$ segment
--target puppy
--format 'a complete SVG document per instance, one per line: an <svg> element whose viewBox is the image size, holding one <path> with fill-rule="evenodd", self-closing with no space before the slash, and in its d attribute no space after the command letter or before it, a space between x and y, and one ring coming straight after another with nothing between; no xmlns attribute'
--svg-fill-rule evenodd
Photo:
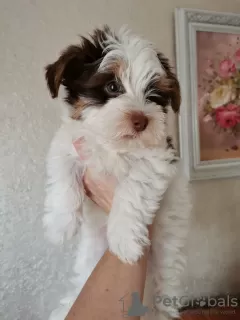
<svg viewBox="0 0 240 320"><path fill-rule="evenodd" d="M167 319L178 316L178 305L175 298L180 296L180 279L185 260L183 251L188 229L190 206L186 181L181 174L180 164L173 147L171 138L166 134L166 118L169 107L178 112L180 105L180 87L167 59L155 49L154 45L123 27L118 33L113 32L107 26L94 32L89 38L82 37L80 44L68 47L60 56L56 62L46 67L46 78L49 89L53 98L57 97L61 84L66 88L67 115L64 116L62 125L52 141L47 160L48 183L43 222L48 236L54 243L61 243L66 239L71 239L74 234L78 233L78 246L74 271L76 275L74 282L76 290L60 302L61 306L50 315L51 320L63 320L86 281L107 247L125 263L135 263L143 254L145 247L149 246L148 230L147 226L155 220L148 276L152 284L148 297L154 307L154 311L145 315L153 319ZM109 218L104 212L85 196L82 181L85 168L90 165L94 167L94 174L104 173L115 176L118 182ZM81 136L84 140L84 149L87 155L86 159L80 159L73 146L73 142ZM165 305L153 297L167 296L175 302Z"/></svg>

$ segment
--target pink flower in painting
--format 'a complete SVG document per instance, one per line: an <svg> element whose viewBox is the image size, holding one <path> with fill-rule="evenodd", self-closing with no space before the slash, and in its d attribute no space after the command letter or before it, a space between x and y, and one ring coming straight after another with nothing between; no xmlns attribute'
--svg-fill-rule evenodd
<svg viewBox="0 0 240 320"><path fill-rule="evenodd" d="M226 78L231 77L236 71L236 66L234 62L230 59L225 59L221 61L220 66L219 73L221 77Z"/></svg>
<svg viewBox="0 0 240 320"><path fill-rule="evenodd" d="M240 62L240 49L238 49L235 54L235 57L238 62Z"/></svg>
<svg viewBox="0 0 240 320"><path fill-rule="evenodd" d="M216 119L216 121L220 127L225 128L225 129L234 127L238 123L240 122L240 106L233 104L229 104L225 107L219 107L217 108L215 113Z"/></svg>

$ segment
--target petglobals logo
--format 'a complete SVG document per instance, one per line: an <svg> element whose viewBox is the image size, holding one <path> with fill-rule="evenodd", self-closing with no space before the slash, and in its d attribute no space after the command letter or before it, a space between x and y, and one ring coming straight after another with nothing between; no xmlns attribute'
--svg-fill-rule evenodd
<svg viewBox="0 0 240 320"><path fill-rule="evenodd" d="M198 298L195 298L187 296L181 296L177 297L175 296L171 297L167 296L155 296L154 303L155 305L167 307L173 307L181 309L202 308L225 308L227 307L234 308L238 307L239 303L238 299L237 297L233 297L229 295L227 295L223 297L206 297L206 296Z"/></svg>
<svg viewBox="0 0 240 320"><path fill-rule="evenodd" d="M196 309L196 313L204 314L206 310L208 314L222 314L226 315L231 314L235 314L235 310L240 304L239 297L227 295L223 296L213 296L209 297L205 296L203 297L195 298L188 296L168 296L166 295L162 296L158 295L153 297L153 303L149 306L144 305L141 300L140 296L138 292L134 292L130 294L128 293L119 299L121 306L121 313L123 318L144 316L151 313L156 314L156 311L159 309L165 310L169 308L179 309L181 311L192 309Z"/></svg>

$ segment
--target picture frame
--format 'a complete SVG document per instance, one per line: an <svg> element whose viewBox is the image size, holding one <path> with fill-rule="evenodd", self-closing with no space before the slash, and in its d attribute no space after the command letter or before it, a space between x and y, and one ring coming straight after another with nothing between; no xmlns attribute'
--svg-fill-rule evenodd
<svg viewBox="0 0 240 320"><path fill-rule="evenodd" d="M208 11L182 8L176 8L175 13L176 59L176 67L181 89L182 99L179 118L179 132L180 156L183 162L184 170L190 181L206 179L224 178L240 176L240 81L240 55L240 14L213 12Z"/></svg>

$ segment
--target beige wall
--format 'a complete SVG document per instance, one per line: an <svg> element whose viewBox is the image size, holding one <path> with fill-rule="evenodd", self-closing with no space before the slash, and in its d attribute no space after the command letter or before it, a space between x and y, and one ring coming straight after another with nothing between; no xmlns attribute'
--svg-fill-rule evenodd
<svg viewBox="0 0 240 320"><path fill-rule="evenodd" d="M1 180L0 187L0 314L1 320L11 320L15 319L34 320L46 319L49 312L56 305L63 290L67 288L67 273L71 269L70 248L65 248L64 259L61 250L52 246L44 240L41 219L43 209L44 187L44 158L52 135L59 124L58 114L59 102L51 100L44 85L43 66L52 61L64 46L77 39L76 34L87 32L99 24L107 23L115 28L125 24L155 42L162 51L172 60L174 59L174 38L173 15L174 7L187 7L225 11L240 12L240 0L71 0L0 0L0 131L1 158L0 171ZM239 275L239 250L240 236L237 235L240 223L239 214L240 203L239 196L240 182L236 179L198 182L192 186L194 197L194 216L189 243L189 262L184 286L190 293L222 291L227 289L240 291Z"/></svg>

